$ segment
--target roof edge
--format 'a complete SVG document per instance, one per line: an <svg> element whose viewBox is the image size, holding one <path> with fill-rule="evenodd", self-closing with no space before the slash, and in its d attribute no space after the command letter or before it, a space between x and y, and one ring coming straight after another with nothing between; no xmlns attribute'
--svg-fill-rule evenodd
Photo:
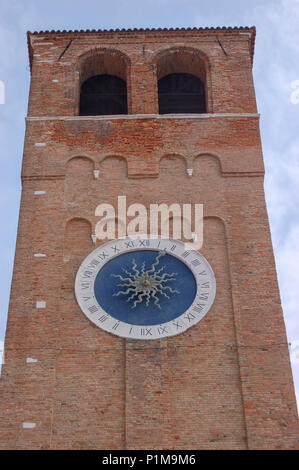
<svg viewBox="0 0 299 470"><path fill-rule="evenodd" d="M256 26L243 26L227 27L223 26L221 27L209 27L167 28L126 28L90 30L57 30L33 31L35 32L27 31L27 39L29 55L30 71L32 67L32 54L33 54L31 42L31 36L50 35L71 35L73 36L95 34L120 33L137 32L135 33L151 32L212 32L217 34L223 32L235 32L239 31L251 33L251 42L250 47L251 63L253 63L254 50L255 44L256 30Z"/></svg>

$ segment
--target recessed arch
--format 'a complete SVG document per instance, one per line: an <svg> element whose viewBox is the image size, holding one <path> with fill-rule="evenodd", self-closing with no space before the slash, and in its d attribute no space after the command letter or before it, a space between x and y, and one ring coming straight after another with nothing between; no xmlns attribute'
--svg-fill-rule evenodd
<svg viewBox="0 0 299 470"><path fill-rule="evenodd" d="M79 217L73 217L67 220L65 224L63 246L63 258L64 266L63 270L62 287L65 293L68 292L73 294L74 285L76 273L84 256L90 251L92 246L91 233L91 224L89 220L78 216Z"/></svg>
<svg viewBox="0 0 299 470"><path fill-rule="evenodd" d="M187 167L187 158L183 155L179 153L166 153L162 155L161 154L159 162L160 168L163 163L163 161L172 160L176 161L181 162L182 166L184 166L185 170Z"/></svg>
<svg viewBox="0 0 299 470"><path fill-rule="evenodd" d="M84 162L84 166L87 167L94 169L95 165L95 160L91 157L84 155L75 155L70 157L69 157L65 164L66 172L67 174L68 169L74 164L76 164L76 162L80 162L80 161Z"/></svg>
<svg viewBox="0 0 299 470"><path fill-rule="evenodd" d="M206 54L196 49L187 47L175 47L159 51L155 58L157 74L159 109L159 114L180 113L202 113L211 112L209 61Z"/></svg>
<svg viewBox="0 0 299 470"><path fill-rule="evenodd" d="M102 164L105 160L112 159L119 159L124 160L127 164L127 160L126 156L120 154L110 153L112 154L107 154L102 156L100 159L100 164Z"/></svg>
<svg viewBox="0 0 299 470"><path fill-rule="evenodd" d="M176 47L165 48L159 51L155 54L154 60L157 70L157 78L159 79L170 73L182 73L184 72L193 74L204 80L205 74L210 68L210 60L206 53L196 48L181 46L183 47L175 46Z"/></svg>
<svg viewBox="0 0 299 470"><path fill-rule="evenodd" d="M67 219L65 223L65 233L69 229L72 224L81 224L89 227L91 234L91 229L92 225L90 220L85 217L82 217L78 215L76 216L74 216Z"/></svg>
<svg viewBox="0 0 299 470"><path fill-rule="evenodd" d="M91 50L79 57L77 66L79 75L78 92L78 115L103 115L128 114L128 94L127 85L130 66L130 60L127 55L118 50L112 49L100 49L96 48Z"/></svg>
<svg viewBox="0 0 299 470"><path fill-rule="evenodd" d="M182 154L173 152L169 152L161 155L159 160L160 162L164 159L179 159L185 162L186 165L187 163L187 157Z"/></svg>
<svg viewBox="0 0 299 470"><path fill-rule="evenodd" d="M219 173L222 177L223 171L221 162L221 158L216 154L212 153L207 153L203 152L193 157L193 166L195 170L195 176L196 174L196 168L199 164L200 166L200 161L204 159L209 160L214 163L214 167L215 171Z"/></svg>
<svg viewBox="0 0 299 470"><path fill-rule="evenodd" d="M64 244L64 248L63 250L64 254L73 255L79 255L86 252L91 246L91 239L92 227L91 223L87 218L79 217L73 217L67 220L65 225Z"/></svg>
<svg viewBox="0 0 299 470"><path fill-rule="evenodd" d="M217 269L224 269L227 273L229 284L231 284L228 261L229 257L228 234L230 228L228 223L223 216L211 213L203 216L203 244L202 248L203 252L211 264L217 279ZM222 258L222 263L219 259L219 254Z"/></svg>
<svg viewBox="0 0 299 470"><path fill-rule="evenodd" d="M89 78L95 75L104 74L109 74L114 75L124 80L127 80L127 75L129 71L131 62L128 55L116 49L111 48L94 48L80 55L77 61L77 70L80 76L80 85Z"/></svg>
<svg viewBox="0 0 299 470"><path fill-rule="evenodd" d="M159 160L159 173L158 178L166 181L171 183L171 192L175 191L176 193L180 185L183 178L187 177L188 159L187 157L181 154L175 153L166 153L161 156Z"/></svg>
<svg viewBox="0 0 299 470"><path fill-rule="evenodd" d="M116 154L110 154L112 155L107 155L102 158L99 163L100 167L100 173L103 177L107 176L107 179L111 180L118 180L124 177L127 177L128 173L128 164L127 160L124 156Z"/></svg>
<svg viewBox="0 0 299 470"><path fill-rule="evenodd" d="M94 173L95 163L93 159L89 157L83 156L73 156L68 160L66 164L65 173L64 192L65 202L68 203L79 205L85 200L87 200L88 194L90 191L90 185L93 184L94 178Z"/></svg>
<svg viewBox="0 0 299 470"><path fill-rule="evenodd" d="M225 238L226 236L227 226L226 228L227 223L224 218L217 215L212 215L212 214L210 215L205 215L203 218L204 221L209 221L213 222L213 220L215 224L220 224L223 228L224 234L225 232Z"/></svg>

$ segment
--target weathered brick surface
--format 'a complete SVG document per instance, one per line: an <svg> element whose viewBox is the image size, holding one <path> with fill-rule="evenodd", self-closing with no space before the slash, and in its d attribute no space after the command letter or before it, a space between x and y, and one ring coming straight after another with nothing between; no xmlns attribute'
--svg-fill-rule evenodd
<svg viewBox="0 0 299 470"><path fill-rule="evenodd" d="M0 447L12 449L154 448L173 449L266 449L298 447L297 414L289 358L263 190L263 163L251 68L251 29L243 30L153 31L86 33L47 33L30 35L32 75L22 172L23 190L6 340L6 359L0 384ZM204 203L204 253L213 268L218 283L214 306L202 321L182 335L154 342L128 341L107 333L90 323L80 310L74 298L74 279L80 263L94 247L91 238L97 219L93 214L97 205L104 202L117 206L117 195L127 195L127 204L138 202L148 207L152 203ZM193 116L158 116L157 111L157 76L170 71L180 60L184 69L190 72L194 63L206 83L208 114ZM101 70L105 73L114 73L127 80L129 115L120 117L77 117L80 81ZM22 429L22 422L36 422L35 429ZM46 309L35 309L37 300L46 301ZM94 168L101 172L98 181L93 176ZM193 177L187 177L186 168L193 168ZM35 258L33 253L45 253L46 258ZM26 363L28 356L38 362ZM47 191L42 195L35 195L34 191Z"/></svg>

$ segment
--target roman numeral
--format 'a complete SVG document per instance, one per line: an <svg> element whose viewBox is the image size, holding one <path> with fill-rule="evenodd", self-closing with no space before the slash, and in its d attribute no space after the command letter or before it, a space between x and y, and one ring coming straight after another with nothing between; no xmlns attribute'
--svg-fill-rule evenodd
<svg viewBox="0 0 299 470"><path fill-rule="evenodd" d="M177 327L177 331L179 328L182 328L182 324L181 326L178 321L176 322L171 322Z"/></svg>
<svg viewBox="0 0 299 470"><path fill-rule="evenodd" d="M170 251L175 251L176 247L176 245L172 245L170 249Z"/></svg>
<svg viewBox="0 0 299 470"><path fill-rule="evenodd" d="M116 246L111 246L113 247L109 247L114 250L114 253L116 253L120 251L120 249Z"/></svg>
<svg viewBox="0 0 299 470"><path fill-rule="evenodd" d="M209 295L209 293L202 293L199 297L200 300L207 300Z"/></svg>
<svg viewBox="0 0 299 470"><path fill-rule="evenodd" d="M150 246L150 240L146 240L148 239L144 240L139 240L139 246L145 246L143 247L147 246Z"/></svg>
<svg viewBox="0 0 299 470"><path fill-rule="evenodd" d="M91 297L83 297L83 298L85 302L89 300Z"/></svg>
<svg viewBox="0 0 299 470"><path fill-rule="evenodd" d="M121 322L116 322L112 328L114 330L116 330L118 327L120 323Z"/></svg>
<svg viewBox="0 0 299 470"><path fill-rule="evenodd" d="M141 335L144 336L148 336L148 335L152 336L151 330L153 329L151 328L141 328Z"/></svg>
<svg viewBox="0 0 299 470"><path fill-rule="evenodd" d="M81 289L88 289L90 287L90 283L88 282L82 282L81 285Z"/></svg>
<svg viewBox="0 0 299 470"><path fill-rule="evenodd" d="M110 257L109 256L107 253L103 252L97 256L102 260L106 258L106 257Z"/></svg>
<svg viewBox="0 0 299 470"><path fill-rule="evenodd" d="M125 242L125 244L126 248L130 248L135 246L133 242L134 241L128 241L130 242Z"/></svg>
<svg viewBox="0 0 299 470"><path fill-rule="evenodd" d="M202 262L198 259L195 259L191 261L191 264L195 267L199 266L201 263Z"/></svg>
<svg viewBox="0 0 299 470"><path fill-rule="evenodd" d="M190 312L189 313L188 312L184 318L188 319L189 323L196 317Z"/></svg>
<svg viewBox="0 0 299 470"><path fill-rule="evenodd" d="M206 304L197 303L196 306L193 307L193 310L199 313L201 313L205 305Z"/></svg>
<svg viewBox="0 0 299 470"><path fill-rule="evenodd" d="M167 333L169 332L167 331L165 326L160 326L162 327L158 327L158 334L160 334L160 335L164 333L168 334Z"/></svg>
<svg viewBox="0 0 299 470"><path fill-rule="evenodd" d="M182 256L183 258L187 258L190 254L190 251L186 251L184 252L183 252Z"/></svg>
<svg viewBox="0 0 299 470"><path fill-rule="evenodd" d="M206 275L207 273L204 269L202 272L198 273L198 275Z"/></svg>
<svg viewBox="0 0 299 470"><path fill-rule="evenodd" d="M93 272L91 271L86 271L88 270L84 271L83 279L84 278L90 278L92 276Z"/></svg>
<svg viewBox="0 0 299 470"><path fill-rule="evenodd" d="M94 305L89 307L88 306L88 310L92 313L94 313L98 311L98 308Z"/></svg>
<svg viewBox="0 0 299 470"><path fill-rule="evenodd" d="M210 288L210 284L208 280L207 282L202 283L201 286L203 289L209 289Z"/></svg>
<svg viewBox="0 0 299 470"><path fill-rule="evenodd" d="M94 259L90 262L90 266L92 267L96 267L99 263L99 261L95 259Z"/></svg>
<svg viewBox="0 0 299 470"><path fill-rule="evenodd" d="M108 315L103 315L97 319L101 322L102 322L106 321L108 317Z"/></svg>

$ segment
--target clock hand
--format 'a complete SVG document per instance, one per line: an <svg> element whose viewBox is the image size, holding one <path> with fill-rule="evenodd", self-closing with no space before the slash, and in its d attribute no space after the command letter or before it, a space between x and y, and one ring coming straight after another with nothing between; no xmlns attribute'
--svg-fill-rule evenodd
<svg viewBox="0 0 299 470"><path fill-rule="evenodd" d="M166 250L162 250L157 256L154 263L152 265L150 269L151 270L149 270L144 273L148 274L153 273L155 271L155 267L159 264L159 259L166 254Z"/></svg>

